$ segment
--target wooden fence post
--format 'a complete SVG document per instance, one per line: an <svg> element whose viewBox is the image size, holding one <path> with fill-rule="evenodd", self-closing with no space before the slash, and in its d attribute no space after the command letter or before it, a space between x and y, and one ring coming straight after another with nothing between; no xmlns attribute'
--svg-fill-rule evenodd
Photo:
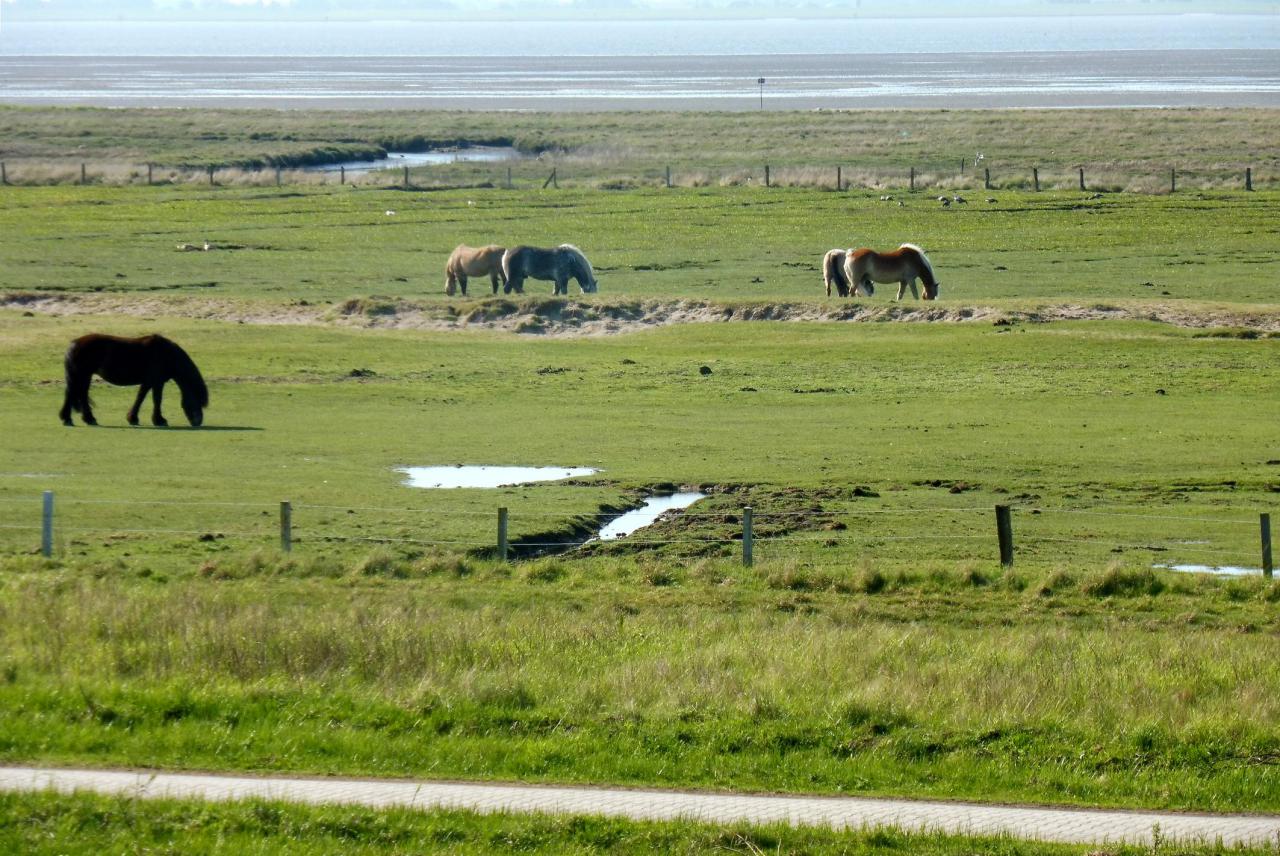
<svg viewBox="0 0 1280 856"><path fill-rule="evenodd" d="M508 510L505 506L498 509L497 536L497 548L499 561L506 562L508 559Z"/></svg>
<svg viewBox="0 0 1280 856"><path fill-rule="evenodd" d="M1253 191L1252 172L1251 167L1246 167L1246 178L1245 187L1246 191Z"/></svg>
<svg viewBox="0 0 1280 856"><path fill-rule="evenodd" d="M665 169L665 186L668 188L672 188L671 168L668 164Z"/></svg>
<svg viewBox="0 0 1280 856"><path fill-rule="evenodd" d="M153 164L149 163L147 165L147 183L150 187L153 183Z"/></svg>
<svg viewBox="0 0 1280 856"><path fill-rule="evenodd" d="M836 187L837 191L843 190L842 172L842 168L839 164L837 167L837 178Z"/></svg>
<svg viewBox="0 0 1280 856"><path fill-rule="evenodd" d="M1006 505L995 505L1001 566L1012 567L1014 554L1010 507Z"/></svg>
<svg viewBox="0 0 1280 856"><path fill-rule="evenodd" d="M765 164L764 169L764 176L765 186L770 188L771 184L770 173L770 168L768 164Z"/></svg>
<svg viewBox="0 0 1280 856"><path fill-rule="evenodd" d="M909 188L911 192L914 192L916 188L915 185L915 179L916 173L913 165L910 169Z"/></svg>
<svg viewBox="0 0 1280 856"><path fill-rule="evenodd" d="M1273 573L1272 542L1271 538L1270 513L1261 513L1260 518L1261 552L1263 574L1267 578L1271 578Z"/></svg>
<svg viewBox="0 0 1280 856"><path fill-rule="evenodd" d="M965 170L965 159L961 158L959 163L960 165L959 171L960 175L963 175Z"/></svg>
<svg viewBox="0 0 1280 856"><path fill-rule="evenodd" d="M557 168L553 168L552 172L544 182L542 189L546 189L550 186L555 186L558 190L557 173Z"/></svg>
<svg viewBox="0 0 1280 856"><path fill-rule="evenodd" d="M52 557L53 537L53 524L54 492L50 490L43 491L42 502L41 552L47 558Z"/></svg>
<svg viewBox="0 0 1280 856"><path fill-rule="evenodd" d="M340 173L340 185L345 185L345 167L341 165L339 166Z"/></svg>
<svg viewBox="0 0 1280 856"><path fill-rule="evenodd" d="M215 178L214 180L215 168L212 164L208 166L208 179L211 186L215 185Z"/></svg>
<svg viewBox="0 0 1280 856"><path fill-rule="evenodd" d="M990 172L989 168L984 168L984 189L989 190L991 189L990 176Z"/></svg>
<svg viewBox="0 0 1280 856"><path fill-rule="evenodd" d="M1038 167L1033 167L1033 179L1034 189L1037 193L1040 191L1040 183L1039 178Z"/></svg>
<svg viewBox="0 0 1280 856"><path fill-rule="evenodd" d="M1176 182L1176 168L1171 167L1170 174L1170 192L1172 193L1176 192L1177 187Z"/></svg>
<svg viewBox="0 0 1280 856"><path fill-rule="evenodd" d="M86 166L83 162L80 167L80 184L83 185L87 183Z"/></svg>
<svg viewBox="0 0 1280 856"><path fill-rule="evenodd" d="M1079 167L1079 188L1081 192L1086 191L1086 185L1085 180L1084 171L1083 167Z"/></svg>
<svg viewBox="0 0 1280 856"><path fill-rule="evenodd" d="M409 181L409 167L404 165L403 170L403 185L406 189L410 186Z"/></svg>
<svg viewBox="0 0 1280 856"><path fill-rule="evenodd" d="M276 183L277 187L281 186L282 181L281 176L282 172L281 167L277 166L275 169L275 175Z"/></svg>
<svg viewBox="0 0 1280 856"><path fill-rule="evenodd" d="M4 162L0 161L0 184L4 185L8 184L7 178L7 174Z"/></svg>
<svg viewBox="0 0 1280 856"><path fill-rule="evenodd" d="M287 553L291 551L292 541L292 512L291 501L280 501L280 538L282 551Z"/></svg>
<svg viewBox="0 0 1280 856"><path fill-rule="evenodd" d="M744 566L749 567L753 566L753 511L752 507L748 506L743 508L743 529L742 552L742 561Z"/></svg>
<svg viewBox="0 0 1280 856"><path fill-rule="evenodd" d="M512 169L509 165L507 168L506 187L507 189L511 189L513 187L512 178Z"/></svg>

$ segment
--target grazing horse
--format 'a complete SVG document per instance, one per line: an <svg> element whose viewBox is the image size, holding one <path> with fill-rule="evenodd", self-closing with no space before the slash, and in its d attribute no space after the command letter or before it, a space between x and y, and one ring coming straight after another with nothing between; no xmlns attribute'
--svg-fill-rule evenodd
<svg viewBox="0 0 1280 856"><path fill-rule="evenodd" d="M555 281L554 294L567 294L569 278L576 279L583 294L598 292L598 284L591 264L579 249L569 244L563 244L554 248L542 248L519 246L506 251L502 259L502 268L507 281L505 292L523 292L523 281L527 278Z"/></svg>
<svg viewBox="0 0 1280 856"><path fill-rule="evenodd" d="M490 276L493 294L498 292L500 276L504 286L507 281L502 269L502 258L506 249L496 245L474 248L464 245L458 245L452 252L445 266L446 279L445 294L452 295L459 289L464 297L467 293L468 276Z"/></svg>
<svg viewBox="0 0 1280 856"><path fill-rule="evenodd" d="M925 300L937 300L940 285L935 276L930 262L922 249L912 244L903 244L897 250L881 253L865 248L847 251L843 270L848 281L860 287L872 287L871 282L890 283L899 283L896 300L901 300L909 286L914 298L920 297L915 284L917 277L923 282Z"/></svg>
<svg viewBox="0 0 1280 856"><path fill-rule="evenodd" d="M839 296L844 297L850 294L850 281L845 274L845 264L847 255L854 251L841 249L832 249L827 252L823 259L823 277L827 296L831 296L831 291L833 284ZM854 294L870 297L874 294L874 285L869 281L858 283L852 290Z"/></svg>
<svg viewBox="0 0 1280 856"><path fill-rule="evenodd" d="M203 409L208 406L208 390L196 365L181 347L160 335L149 335L137 338L128 338L92 333L73 340L64 358L66 385L64 402L59 415L64 425L72 426L72 410L81 412L86 425L96 425L89 396L90 383L94 374L111 384L123 386L140 385L140 390L126 417L130 425L138 425L138 412L148 392L152 393L153 405L151 420L153 425L163 427L168 424L161 413L162 388L168 380L174 380L180 389L182 407L191 425L198 428L203 422Z"/></svg>

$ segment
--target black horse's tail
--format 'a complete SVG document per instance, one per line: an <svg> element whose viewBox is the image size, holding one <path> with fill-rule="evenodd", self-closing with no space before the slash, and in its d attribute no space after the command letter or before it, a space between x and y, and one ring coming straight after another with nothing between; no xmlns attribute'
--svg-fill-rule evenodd
<svg viewBox="0 0 1280 856"><path fill-rule="evenodd" d="M92 407L89 392L92 370L82 365L80 357L80 341L72 341L64 357L64 367L66 386L66 400L63 408L76 412L83 413Z"/></svg>

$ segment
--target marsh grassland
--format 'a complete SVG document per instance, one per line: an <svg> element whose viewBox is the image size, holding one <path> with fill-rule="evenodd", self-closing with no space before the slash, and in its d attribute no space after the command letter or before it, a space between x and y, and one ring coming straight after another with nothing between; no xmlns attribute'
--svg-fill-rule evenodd
<svg viewBox="0 0 1280 856"><path fill-rule="evenodd" d="M1280 811L1279 583L1170 572L1169 563L1259 566L1258 513L1274 511L1280 483L1279 194L1205 189L1160 195L1004 189L943 208L931 194L757 187L395 190L368 186L0 188L0 547L0 759L11 762L595 783L1257 812ZM1082 852L1010 842L567 821L252 807L141 806L109 800L6 797L0 809L0 840L37 848L38 831L108 848L114 835L263 838L263 852L299 852L340 840L388 853L423 835L451 852L612 852L623 846L679 852ZM94 386L101 428L59 426L62 351L87 330L166 333L195 356L213 392L204 430L127 428L131 390ZM527 295L444 296L442 262L455 243L558 243L578 243L595 263L602 293L551 300L549 283L530 283ZM830 246L892 246L908 238L926 247L944 285L937 305L824 297L817 262ZM571 543L648 492L699 487L710 497L634 539L501 563L494 550L496 508L509 508L514 543ZM409 489L397 467L459 463L594 466L594 477L489 491ZM190 115L10 110L33 150L79 127L103 136L152 123L163 140ZM1013 505L1018 555L1011 569L998 564L992 507ZM40 491L56 491L55 555L38 555ZM1210 149L1215 137L1182 131L1183 111L1135 119ZM740 561L743 506L756 513L756 565ZM249 139L266 116L225 113L226 136ZM294 503L294 550L279 550L279 501ZM1219 115L1233 137L1272 115L1243 111ZM1026 122L1003 113L965 121Z"/></svg>

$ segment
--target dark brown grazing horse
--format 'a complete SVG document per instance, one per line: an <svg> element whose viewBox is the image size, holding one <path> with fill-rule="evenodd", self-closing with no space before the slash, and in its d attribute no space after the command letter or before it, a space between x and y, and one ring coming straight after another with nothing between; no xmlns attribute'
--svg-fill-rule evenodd
<svg viewBox="0 0 1280 856"><path fill-rule="evenodd" d="M591 265L584 254L575 245L563 244L553 248L540 248L521 245L507 250L502 257L502 269L506 280L505 293L523 293L523 283L526 278L554 281L554 295L567 294L569 278L576 279L583 294L598 292L598 283Z"/></svg>
<svg viewBox="0 0 1280 856"><path fill-rule="evenodd" d="M160 335L128 338L92 333L73 340L64 358L66 385L64 402L59 415L64 425L72 426L72 411L79 411L87 425L96 425L89 396L90 383L94 374L111 384L123 386L141 385L137 397L127 414L128 424L137 425L139 410L148 392L152 393L153 405L151 420L153 425L162 427L168 424L161 412L162 391L166 382L173 379L180 389L182 407L191 425L198 428L203 422L203 409L209 405L207 387L196 365L180 346Z"/></svg>

